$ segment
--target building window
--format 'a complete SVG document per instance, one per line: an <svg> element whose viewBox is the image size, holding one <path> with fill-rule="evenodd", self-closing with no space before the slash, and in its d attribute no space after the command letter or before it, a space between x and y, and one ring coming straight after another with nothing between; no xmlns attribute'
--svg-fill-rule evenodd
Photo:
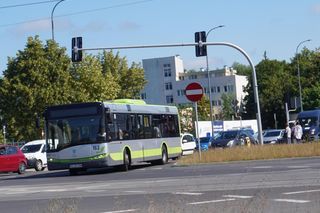
<svg viewBox="0 0 320 213"><path fill-rule="evenodd" d="M233 85L228 85L228 90L229 92L233 92L233 87L234 89Z"/></svg>
<svg viewBox="0 0 320 213"><path fill-rule="evenodd" d="M195 79L197 79L197 75L190 75L189 78L190 80Z"/></svg>
<svg viewBox="0 0 320 213"><path fill-rule="evenodd" d="M180 96L181 94L181 90L177 90L177 96Z"/></svg>
<svg viewBox="0 0 320 213"><path fill-rule="evenodd" d="M224 92L228 92L228 87L226 86L224 86Z"/></svg>
<svg viewBox="0 0 320 213"><path fill-rule="evenodd" d="M165 68L164 71L164 76L167 77L171 77L171 68Z"/></svg>
<svg viewBox="0 0 320 213"><path fill-rule="evenodd" d="M166 84L165 82L165 89L168 90L172 90L172 83L171 82L167 82Z"/></svg>
<svg viewBox="0 0 320 213"><path fill-rule="evenodd" d="M220 86L217 86L217 93L220 93Z"/></svg>
<svg viewBox="0 0 320 213"><path fill-rule="evenodd" d="M164 68L169 67L170 69L171 65L169 64L163 64L163 67L166 67Z"/></svg>
<svg viewBox="0 0 320 213"><path fill-rule="evenodd" d="M171 95L167 96L166 97L166 102L169 103L173 103L173 96Z"/></svg>
<svg viewBox="0 0 320 213"><path fill-rule="evenodd" d="M179 76L179 80L184 80L184 76Z"/></svg>
<svg viewBox="0 0 320 213"><path fill-rule="evenodd" d="M147 100L146 94L147 93L141 93L141 99L145 100L146 98Z"/></svg>
<svg viewBox="0 0 320 213"><path fill-rule="evenodd" d="M221 100L218 100L217 103L218 106L221 106L222 105Z"/></svg>

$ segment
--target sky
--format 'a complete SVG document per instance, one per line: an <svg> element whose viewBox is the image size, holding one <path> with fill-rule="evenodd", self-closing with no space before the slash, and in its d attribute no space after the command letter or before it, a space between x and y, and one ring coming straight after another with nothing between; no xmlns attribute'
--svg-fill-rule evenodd
<svg viewBox="0 0 320 213"><path fill-rule="evenodd" d="M312 39L299 46L298 53L305 47L311 50L315 50L320 47L320 0L314 0L214 0L65 0L57 5L53 15L55 41L67 49L67 54L71 56L71 37L83 36L83 48L97 48L121 46L194 43L194 33L200 31L207 31L222 24L226 26L211 31L207 38L207 42L226 42L234 44L243 49L249 56L254 64L258 64L264 58L264 51L269 59L284 60L288 62L294 57L298 44L303 40ZM51 19L51 13L58 0L0 0L0 76L7 66L8 57L16 57L17 52L24 49L28 38L38 35L43 43L52 38ZM196 57L194 47L172 47L168 48L136 49L119 50L120 57L127 57L130 66L132 62L141 63L143 59L180 55L183 60L184 68L198 70L206 67L206 57ZM235 62L248 65L248 62L240 52L228 46L208 46L209 69L215 69L230 66ZM99 50L87 51L87 54L98 54Z"/></svg>

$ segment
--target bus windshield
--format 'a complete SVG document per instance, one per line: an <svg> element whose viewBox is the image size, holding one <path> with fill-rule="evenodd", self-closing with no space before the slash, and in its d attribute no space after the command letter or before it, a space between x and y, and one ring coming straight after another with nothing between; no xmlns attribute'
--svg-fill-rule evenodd
<svg viewBox="0 0 320 213"><path fill-rule="evenodd" d="M101 135L105 135L102 127L101 129L102 122L101 116L82 116L84 117L64 118L62 119L48 120L48 151L60 150L67 147L83 144L94 143L98 143L101 139Z"/></svg>

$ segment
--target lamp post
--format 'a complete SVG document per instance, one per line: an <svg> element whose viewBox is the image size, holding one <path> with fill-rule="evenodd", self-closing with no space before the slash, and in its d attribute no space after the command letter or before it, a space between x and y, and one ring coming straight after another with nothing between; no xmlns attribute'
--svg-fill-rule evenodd
<svg viewBox="0 0 320 213"><path fill-rule="evenodd" d="M214 129L213 126L213 109L212 105L211 88L211 81L209 71L209 65L208 58L208 54L206 54L206 66L208 78L208 85L209 95L210 107L210 111L211 127L211 136L213 136ZM206 41L208 37L208 35L209 35L211 31L215 30L215 29L224 27L226 25L220 25L215 27L214 27L209 30L206 34Z"/></svg>
<svg viewBox="0 0 320 213"><path fill-rule="evenodd" d="M54 42L54 27L53 16L55 9L58 5L59 4L63 1L66 1L64 0L60 0L60 1L56 3L52 10L51 15L51 21L52 35L52 39Z"/></svg>
<svg viewBox="0 0 320 213"><path fill-rule="evenodd" d="M308 40L301 41L296 48L297 65L298 77L299 94L300 102L300 110L302 113L303 109L302 93L301 86L300 73L299 62L298 49L303 43L311 41L311 39L306 39Z"/></svg>

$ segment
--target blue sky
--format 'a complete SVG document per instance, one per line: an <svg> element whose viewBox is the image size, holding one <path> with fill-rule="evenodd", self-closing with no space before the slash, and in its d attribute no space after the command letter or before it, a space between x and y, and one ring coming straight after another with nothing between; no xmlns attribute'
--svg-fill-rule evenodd
<svg viewBox="0 0 320 213"><path fill-rule="evenodd" d="M58 5L54 13L55 39L61 46L66 47L69 55L71 51L71 37L82 36L84 48L178 43L189 43L194 42L194 32L201 31L207 31L218 25L225 25L225 27L217 29L211 32L208 38L209 42L228 42L238 45L248 53L255 65L262 60L265 50L268 58L289 61L294 56L298 43L307 39L313 39L300 47L300 51L305 46L310 49L314 50L320 46L320 2L316 0L270 0L266 1L240 0L90 0L66 0ZM5 6L42 2L46 0L0 0L0 74L6 69L7 57L15 57L18 50L24 50L28 36L39 35L42 42L51 38L51 24L50 17L53 7L57 1L29 6L9 8ZM183 58L185 69L199 69L206 66L205 57L195 57L194 47L178 47L175 48L137 49L123 50L119 51L120 55L127 58L129 62L141 62L141 59L179 55ZM225 65L230 66L236 61L244 64L248 64L242 55L232 48L223 46L209 46L208 51L210 69L220 68ZM97 54L97 51L90 51L91 54Z"/></svg>

